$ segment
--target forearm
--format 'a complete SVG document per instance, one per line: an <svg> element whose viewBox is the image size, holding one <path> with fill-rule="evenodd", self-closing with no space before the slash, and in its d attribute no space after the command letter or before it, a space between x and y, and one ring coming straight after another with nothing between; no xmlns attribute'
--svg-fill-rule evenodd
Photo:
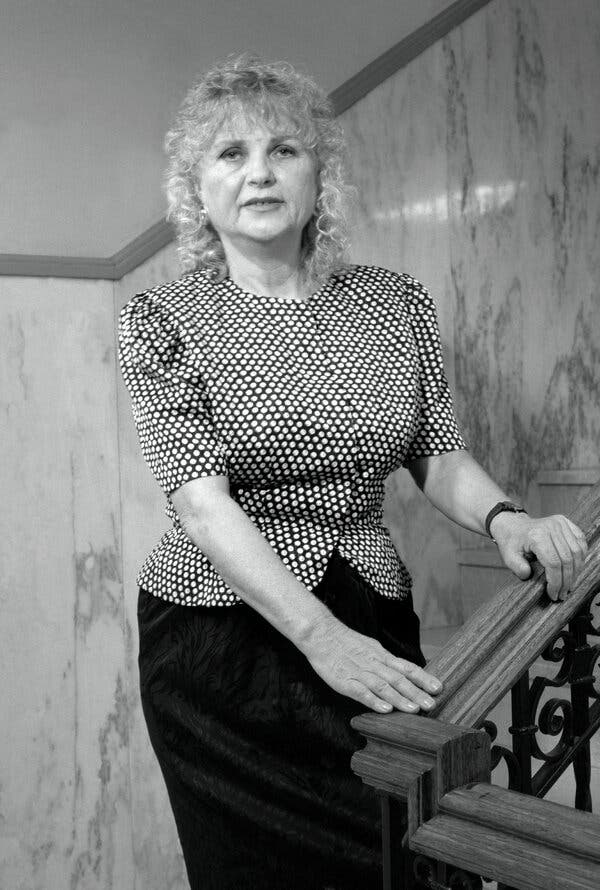
<svg viewBox="0 0 600 890"><path fill-rule="evenodd" d="M448 517L465 528L485 535L485 520L491 508L500 501L509 499L506 494L467 451L455 451L441 455L416 461L409 467L414 479L432 504Z"/></svg>
<svg viewBox="0 0 600 890"><path fill-rule="evenodd" d="M312 637L325 620L335 620L330 610L289 571L256 526L238 504L225 493L213 498L210 505L204 508L201 515L191 512L182 517L182 524L186 533L205 555L231 589L301 650L310 647Z"/></svg>

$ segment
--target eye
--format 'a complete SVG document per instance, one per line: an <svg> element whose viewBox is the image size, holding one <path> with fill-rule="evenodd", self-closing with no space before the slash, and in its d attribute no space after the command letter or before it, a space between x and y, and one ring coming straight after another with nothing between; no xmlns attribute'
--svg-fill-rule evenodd
<svg viewBox="0 0 600 890"><path fill-rule="evenodd" d="M284 157L293 156L297 154L296 150L292 147L288 145L281 145L276 147L274 151L278 154Z"/></svg>
<svg viewBox="0 0 600 890"><path fill-rule="evenodd" d="M230 147L221 153L220 158L228 160L235 160L241 155L241 150L237 147Z"/></svg>

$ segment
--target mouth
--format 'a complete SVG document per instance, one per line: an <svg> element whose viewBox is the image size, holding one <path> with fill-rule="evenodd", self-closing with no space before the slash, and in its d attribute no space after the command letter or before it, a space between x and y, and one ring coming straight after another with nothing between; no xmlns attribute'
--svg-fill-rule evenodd
<svg viewBox="0 0 600 890"><path fill-rule="evenodd" d="M260 199L251 199L243 204L244 207L255 206L262 206L278 204L284 203L280 199L270 198L262 198Z"/></svg>

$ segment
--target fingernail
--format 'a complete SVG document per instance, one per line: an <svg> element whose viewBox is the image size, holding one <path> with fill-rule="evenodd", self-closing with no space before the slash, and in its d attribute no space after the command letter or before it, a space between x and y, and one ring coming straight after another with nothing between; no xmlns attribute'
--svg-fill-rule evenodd
<svg viewBox="0 0 600 890"><path fill-rule="evenodd" d="M439 681L435 681L431 683L432 689L433 692L437 692L441 691L442 687L442 685Z"/></svg>
<svg viewBox="0 0 600 890"><path fill-rule="evenodd" d="M433 699L427 697L425 698L424 699L424 706L429 707L433 707L435 703Z"/></svg>

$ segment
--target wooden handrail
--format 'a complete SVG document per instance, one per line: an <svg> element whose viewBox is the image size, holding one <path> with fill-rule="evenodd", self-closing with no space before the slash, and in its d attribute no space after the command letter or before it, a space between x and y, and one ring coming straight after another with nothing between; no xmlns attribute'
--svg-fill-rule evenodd
<svg viewBox="0 0 600 890"><path fill-rule="evenodd" d="M479 783L449 792L439 802L438 814L419 828L411 837L410 848L414 852L451 862L459 867L473 870L474 864L482 873L522 890L595 890L600 887L600 817L492 785Z"/></svg>
<svg viewBox="0 0 600 890"><path fill-rule="evenodd" d="M564 601L552 602L546 595L543 569L536 562L531 578L525 581L511 580L491 600L479 608L427 666L427 670L444 682L444 689L437 699L437 706L427 715L444 721L474 727L480 727L492 707L503 697L558 633L586 602L590 602L600 591L600 481L579 501L570 518L585 532L589 549L585 565L578 578L574 589ZM354 717L351 725L361 732L372 721L381 719L373 711ZM395 712L383 718L391 723L403 719L403 713Z"/></svg>
<svg viewBox="0 0 600 890"><path fill-rule="evenodd" d="M582 606L600 592L600 483L597 483L575 508L570 518L586 533L589 549L585 565L572 592L564 601L555 603L546 596L543 570L536 564L531 578L526 581L510 580L496 596L476 611L427 666L427 670L443 681L444 689L437 700L437 707L429 714L447 722L480 727L491 709L506 693Z"/></svg>
<svg viewBox="0 0 600 890"><path fill-rule="evenodd" d="M577 505L570 518L583 529L588 541L588 556L574 588L565 601L554 603L545 595L543 571L537 564L529 581L510 581L490 602L481 607L427 667L445 683L435 710L426 716L412 716L398 712L383 716L370 712L353 717L350 724L367 738L367 745L352 756L351 768L381 794L383 823L384 887L399 886L398 827L404 823L397 806L408 806L408 847L414 851L528 890L597 889L600 885L600 818L488 784L490 764L489 737L480 728L492 707L502 698L568 622L600 592L600 481Z"/></svg>

